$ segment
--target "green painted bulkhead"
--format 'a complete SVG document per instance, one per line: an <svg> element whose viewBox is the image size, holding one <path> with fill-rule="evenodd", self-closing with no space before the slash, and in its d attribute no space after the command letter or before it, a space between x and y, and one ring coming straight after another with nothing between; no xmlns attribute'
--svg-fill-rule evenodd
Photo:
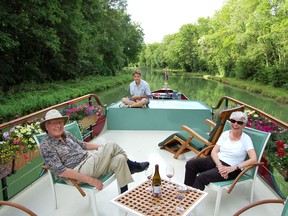
<svg viewBox="0 0 288 216"><path fill-rule="evenodd" d="M148 107L146 109L138 108L119 108L120 101L111 105L107 107L107 129L110 130L167 130L176 131L181 130L181 125L186 125L192 128L198 128L204 131L209 132L211 127L204 123L205 119L212 119L212 109L208 106L200 101L184 100L151 100Z"/></svg>

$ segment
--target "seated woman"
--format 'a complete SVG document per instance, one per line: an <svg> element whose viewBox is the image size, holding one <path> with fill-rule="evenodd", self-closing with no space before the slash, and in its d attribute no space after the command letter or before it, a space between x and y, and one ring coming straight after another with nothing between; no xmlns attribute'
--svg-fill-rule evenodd
<svg viewBox="0 0 288 216"><path fill-rule="evenodd" d="M226 131L222 133L212 151L211 156L205 157L207 158L190 159L186 164L185 178L184 183L189 186L203 190L205 189L205 185L207 185L211 182L215 182L227 180L235 179L241 171L241 169L253 163L257 163L257 157L253 145L251 138L242 131L244 127L247 122L247 115L242 112L238 111L232 113L230 117L230 124L231 130ZM249 159L245 160L247 155L248 153Z"/></svg>

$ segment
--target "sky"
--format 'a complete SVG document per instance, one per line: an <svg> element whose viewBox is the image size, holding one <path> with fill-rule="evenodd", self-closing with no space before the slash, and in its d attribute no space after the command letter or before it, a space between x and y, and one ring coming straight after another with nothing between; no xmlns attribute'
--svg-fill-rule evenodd
<svg viewBox="0 0 288 216"><path fill-rule="evenodd" d="M185 24L191 23L195 23L200 17L212 17L216 11L220 9L224 4L225 0L127 0L127 13L131 15L132 21L139 23L142 28L144 32L144 41L147 45L147 43L161 42L164 36L175 33L179 32L180 27Z"/></svg>

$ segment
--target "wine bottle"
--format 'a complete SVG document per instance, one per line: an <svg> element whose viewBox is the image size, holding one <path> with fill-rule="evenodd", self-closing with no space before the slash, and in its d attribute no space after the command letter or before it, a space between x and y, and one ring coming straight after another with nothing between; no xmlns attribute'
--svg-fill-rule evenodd
<svg viewBox="0 0 288 216"><path fill-rule="evenodd" d="M156 197L160 197L161 195L161 178L159 172L159 166L157 163L155 166L155 172L152 180L153 196Z"/></svg>

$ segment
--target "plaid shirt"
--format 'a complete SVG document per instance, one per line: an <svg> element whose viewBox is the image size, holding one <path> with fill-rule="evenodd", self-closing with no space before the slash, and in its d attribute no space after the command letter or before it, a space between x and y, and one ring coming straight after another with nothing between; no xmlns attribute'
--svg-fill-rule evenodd
<svg viewBox="0 0 288 216"><path fill-rule="evenodd" d="M41 143L40 148L43 159L45 164L53 174L58 176L62 173L68 168L73 169L88 157L88 151L86 151L86 143L77 139L69 132L65 131L62 136L66 142L65 144L61 141L48 134L44 138Z"/></svg>

